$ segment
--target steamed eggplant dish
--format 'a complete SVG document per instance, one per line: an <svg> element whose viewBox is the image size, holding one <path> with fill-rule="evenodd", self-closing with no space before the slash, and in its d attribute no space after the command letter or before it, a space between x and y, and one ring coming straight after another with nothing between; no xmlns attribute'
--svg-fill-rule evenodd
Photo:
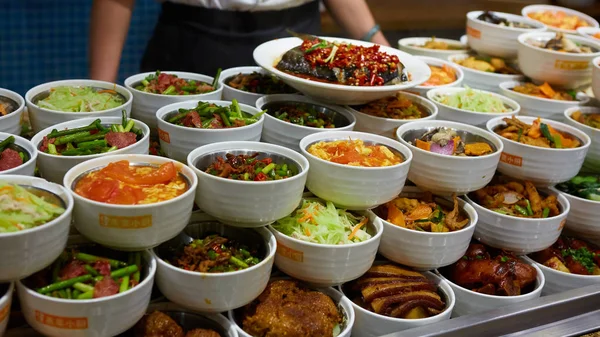
<svg viewBox="0 0 600 337"><path fill-rule="evenodd" d="M477 19L485 22L501 26L515 28L528 29L532 29L536 27L534 27L528 24L514 21L510 21L507 19L499 16L493 12L489 11L484 11L481 15L477 17Z"/></svg>
<svg viewBox="0 0 600 337"><path fill-rule="evenodd" d="M575 238L562 236L552 246L542 251L534 253L530 255L535 261L555 270L567 273L582 275L600 275L600 247Z"/></svg>
<svg viewBox="0 0 600 337"><path fill-rule="evenodd" d="M303 40L301 45L286 52L276 65L276 69L298 77L328 83L355 86L381 86L389 84L395 84L409 81L409 77L404 66L397 56L381 51L379 44L368 47L336 42L327 41L316 37Z"/></svg>
<svg viewBox="0 0 600 337"><path fill-rule="evenodd" d="M344 292L353 302L365 309L377 314L395 318L408 319L420 319L435 316L446 310L445 296L441 295L437 285L422 274L408 269L391 264L373 266L359 279L343 286Z"/></svg>
<svg viewBox="0 0 600 337"><path fill-rule="evenodd" d="M470 221L467 217L459 208L458 199L454 194L453 198L452 207L449 207L450 202L446 203L441 203L435 200L431 193L425 193L419 198L398 197L379 207L375 212L389 222L397 226L413 230L428 232L450 232L459 230L465 227Z"/></svg>
<svg viewBox="0 0 600 337"><path fill-rule="evenodd" d="M504 183L493 181L489 185L471 193L469 197L483 207L501 214L524 218L546 218L556 216L561 213L556 195L542 195L530 181L520 182L512 181Z"/></svg>
<svg viewBox="0 0 600 337"><path fill-rule="evenodd" d="M554 129L551 125L542 122L538 117L531 125L523 122L514 116L510 118L504 118L503 121L507 124L498 126L494 132L507 139L528 145L546 148L565 149L576 148L582 145L578 139L568 133Z"/></svg>
<svg viewBox="0 0 600 337"><path fill-rule="evenodd" d="M534 39L529 40L529 43L533 46L540 48L564 53L585 54L594 53L599 51L587 46L583 45L576 42L568 38L562 33L558 32L556 36L546 41L542 41Z"/></svg>
<svg viewBox="0 0 600 337"><path fill-rule="evenodd" d="M482 142L465 142L454 129L440 127L442 128L436 128L423 134L421 137L410 142L413 145L423 150L444 155L455 156L482 156L495 152L488 143Z"/></svg>
<svg viewBox="0 0 600 337"><path fill-rule="evenodd" d="M472 242L469 246L464 256L458 261L450 266L446 267L441 270L442 274L451 281L460 286L469 290L483 294L501 296L516 296L529 293L535 289L537 274L536 268L524 262L512 253L492 248L477 242Z"/></svg>

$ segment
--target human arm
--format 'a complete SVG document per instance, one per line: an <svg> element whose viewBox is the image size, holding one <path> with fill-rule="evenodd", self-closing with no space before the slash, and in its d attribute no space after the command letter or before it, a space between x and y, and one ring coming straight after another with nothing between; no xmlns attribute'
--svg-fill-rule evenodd
<svg viewBox="0 0 600 337"><path fill-rule="evenodd" d="M89 66L90 78L112 82L116 81L123 47L129 27L135 0L94 0L91 13L89 45Z"/></svg>
<svg viewBox="0 0 600 337"><path fill-rule="evenodd" d="M365 0L324 0L325 5L330 12L337 23L345 30L349 33L352 38L359 39L369 32L375 25L375 21L369 8ZM378 31L370 41L379 44L389 46L389 43L381 31Z"/></svg>

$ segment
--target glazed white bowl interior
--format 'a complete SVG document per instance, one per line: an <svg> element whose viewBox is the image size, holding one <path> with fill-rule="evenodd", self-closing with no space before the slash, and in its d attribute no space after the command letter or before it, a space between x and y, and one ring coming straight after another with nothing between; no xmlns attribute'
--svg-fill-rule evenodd
<svg viewBox="0 0 600 337"><path fill-rule="evenodd" d="M298 205L301 199L309 167L308 161L300 154L292 150L277 145L265 143L232 141L211 144L200 147L191 152L187 159L188 165L199 179L198 188L196 192L196 202L201 209L224 223L234 226L243 227L262 227L291 213ZM233 180L215 176L204 171L218 157L224 157L226 153L243 154L250 154L256 152L261 153L296 167L300 173L286 179L258 182Z"/></svg>
<svg viewBox="0 0 600 337"><path fill-rule="evenodd" d="M498 135L504 145L504 150L498 166L499 172L517 179L532 181L535 185L548 186L569 180L579 172L591 143L590 137L580 130L566 124L542 118L541 122L549 125L556 130L567 133L577 138L581 143L580 147L567 149L543 148L517 142ZM489 132L494 133L495 129L506 124L501 116L488 121L486 125ZM530 125L537 119L536 117L518 116L519 120Z"/></svg>
<svg viewBox="0 0 600 337"><path fill-rule="evenodd" d="M386 137L367 133L351 131L332 131L318 133L307 136L300 141L300 148L303 154L307 159L311 166L306 184L307 189L320 198L331 201L339 207L354 210L366 210L392 200L401 192L413 158L412 152L406 146ZM376 167L369 167L346 165L332 162L318 157L310 153L310 147L321 142L345 141L350 140L361 140L367 145L382 145L403 159L401 163L390 166Z"/></svg>
<svg viewBox="0 0 600 337"><path fill-rule="evenodd" d="M54 155L43 151L39 151L38 167L41 176L49 181L61 184L66 173L73 167L78 164L91 159L113 155L122 154L148 154L150 142L150 129L146 124L140 121L134 120L134 127L142 131L143 137L135 143L123 148L109 152L97 154L76 156L68 156ZM86 126L99 119L103 125L117 124L121 124L122 117L100 117L98 118L92 117L90 118L85 118L64 122L47 128L34 135L31 142L37 149L42 143L44 138L55 129L59 131Z"/></svg>
<svg viewBox="0 0 600 337"><path fill-rule="evenodd" d="M75 120L86 117L120 117L124 109L129 117L130 114L133 96L129 90L122 86L110 82L82 79L75 79L73 80L64 80L45 83L32 88L25 94L25 99L32 128L35 133L39 132L46 128L66 121ZM124 97L125 101L121 106L105 110L90 112L70 112L56 111L41 107L37 105L37 100L47 93L53 88L60 86L90 87L114 90Z"/></svg>
<svg viewBox="0 0 600 337"><path fill-rule="evenodd" d="M0 116L0 132L11 133L9 134L20 135L22 129L20 124L25 107L25 101L23 97L17 93L13 91L6 89L0 88L0 97L5 97L13 101L16 105L16 109L13 111L3 116Z"/></svg>
<svg viewBox="0 0 600 337"><path fill-rule="evenodd" d="M37 149L32 143L32 142L22 137L8 133L0 132L0 142L1 142L12 136L14 137L14 142L10 148L18 152L23 151L26 159L22 164L16 167L6 170L0 171L0 175L19 175L34 176L39 151Z"/></svg>
<svg viewBox="0 0 600 337"><path fill-rule="evenodd" d="M410 149L413 154L413 161L407 178L423 190L430 191L436 194L448 196L454 193L461 195L478 189L487 185L494 175L504 147L500 139L493 134L474 126L448 121L436 120L432 121L418 121L400 126L395 134L399 141ZM448 128L457 130L463 140L469 141L487 142L495 152L487 155L474 157L449 156L423 150L411 144L415 139L420 137L426 132L437 128Z"/></svg>
<svg viewBox="0 0 600 337"><path fill-rule="evenodd" d="M478 216L474 208L463 200L458 198L459 209L469 220L468 224L458 231L440 233L436 232L423 232L396 225L383 218L379 217L383 224L384 233L379 248L379 253L391 261L420 270L431 270L452 264L460 259L466 252L478 220ZM416 187L406 186L398 197L415 198L423 197L424 193ZM452 201L435 196L435 201L442 204L449 209L453 208Z"/></svg>
<svg viewBox="0 0 600 337"><path fill-rule="evenodd" d="M458 61L464 60L474 55L464 54L456 54L448 57L449 61L458 65L464 74L463 84L470 87L491 92L500 93L499 84L508 81L520 81L526 79L522 74L503 74L487 72L474 69L463 66L457 63ZM509 61L509 66L511 65Z"/></svg>
<svg viewBox="0 0 600 337"><path fill-rule="evenodd" d="M194 213L188 226L176 237L154 248L151 252L158 262L156 281L158 287L169 300L182 306L196 311L216 313L227 311L246 305L256 298L266 287L275 257L277 243L272 233L265 228L247 229L228 226L218 222L215 218L202 213ZM258 253L262 259L259 263L242 270L227 272L207 273L185 270L171 264L170 259L193 239L200 239L209 234L217 234L229 239L254 246L260 247Z"/></svg>
<svg viewBox="0 0 600 337"><path fill-rule="evenodd" d="M63 185L69 189L75 200L74 217L74 225L80 233L93 241L118 250L139 250L153 247L176 236L188 223L194 203L194 196L198 182L197 178L192 169L182 164L163 157L149 155L129 154L123 154L92 159L79 164L70 169L64 177ZM111 163L116 162L126 160L135 165L159 165L170 162L174 164L180 175L188 183L188 189L177 197L163 201L148 204L126 205L113 204L95 201L84 197L74 192L76 183L89 172L100 169Z"/></svg>
<svg viewBox="0 0 600 337"><path fill-rule="evenodd" d="M0 175L0 181L27 186L49 192L59 199L65 211L61 215L45 224L29 229L13 232L0 234L0 253L2 257L0 261L0 282L12 281L26 277L50 265L61 253L66 245L74 204L73 198L69 191L61 186L44 180L40 178L18 175Z"/></svg>
<svg viewBox="0 0 600 337"><path fill-rule="evenodd" d="M570 210L570 205L566 198L561 194L557 194L557 198L559 206L560 214L552 217L544 218L524 218L508 215L501 214L486 208L480 205L468 196L463 197L477 210L479 221L475 229L474 238L490 246L501 249L514 252L517 254L526 254L548 248L557 240L560 235L565 224L567 215ZM553 194L550 190L544 189L539 189L544 195Z"/></svg>
<svg viewBox="0 0 600 337"><path fill-rule="evenodd" d="M276 39L266 42L256 47L253 54L255 62L260 66L280 78L286 83L306 95L335 104L362 104L380 98L388 96L395 92L419 85L427 80L430 75L430 70L425 63L409 54L390 47L381 46L380 51L397 56L406 68L410 77L410 81L397 84L378 86L351 86L315 81L292 75L277 69L276 64L287 51L300 45L301 41L299 38L292 37ZM369 47L374 43L348 39L328 37L322 37L324 40Z"/></svg>
<svg viewBox="0 0 600 337"><path fill-rule="evenodd" d="M166 105L189 100L221 100L223 89L221 82L217 83L217 88L213 91L205 93L193 95L168 95L156 94L142 91L135 88L138 85L149 75L155 74L155 72L147 72L134 75L127 78L124 83L126 87L130 90L134 98L132 109L132 116L144 122L152 129L157 128L156 119L156 111L160 108ZM165 74L171 74L187 80L194 80L212 84L214 78L210 76L195 73L175 71L161 71Z"/></svg>
<svg viewBox="0 0 600 337"><path fill-rule="evenodd" d="M158 134L161 148L169 158L177 160L181 162L185 162L190 152L199 147L207 144L229 141L259 141L261 137L265 116L261 115L258 121L248 125L237 127L215 129L205 128L200 128L181 126L168 122L168 119L172 117L178 113L179 109L192 109L196 108L199 102L195 100L187 101L170 104L162 107L156 112L156 117L158 128ZM253 116L261 112L256 107L243 104L238 104L242 112ZM233 102L217 100L199 101L223 107L231 106Z"/></svg>
<svg viewBox="0 0 600 337"><path fill-rule="evenodd" d="M278 94L276 95L267 95L260 98L256 101L256 107L260 110L267 110L262 134L261 141L274 144L280 145L291 149L300 152L299 142L303 138L311 134L335 130L336 131L349 131L353 130L357 122L356 117L345 108L341 106L326 104L305 96L294 94ZM336 128L318 128L307 126L299 125L284 121L277 118L273 115L276 112L270 110L282 109L289 105L293 105L309 109L313 109L324 114L333 120Z"/></svg>

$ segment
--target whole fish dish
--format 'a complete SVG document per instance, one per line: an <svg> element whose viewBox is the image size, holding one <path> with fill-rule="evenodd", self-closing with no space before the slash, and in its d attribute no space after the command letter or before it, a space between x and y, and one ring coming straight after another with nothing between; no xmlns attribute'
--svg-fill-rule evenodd
<svg viewBox="0 0 600 337"><path fill-rule="evenodd" d="M379 44L368 47L343 43L327 41L316 37L304 37L302 44L284 53L281 59L276 65L277 69L292 75L311 80L329 83L354 86L380 86L410 81L404 66L397 56L381 51Z"/></svg>

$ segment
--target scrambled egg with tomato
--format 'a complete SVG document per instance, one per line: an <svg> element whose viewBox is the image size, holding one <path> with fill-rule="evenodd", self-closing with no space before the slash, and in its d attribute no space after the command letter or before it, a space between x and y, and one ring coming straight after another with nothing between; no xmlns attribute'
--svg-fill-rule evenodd
<svg viewBox="0 0 600 337"><path fill-rule="evenodd" d="M445 64L442 67L429 65L431 72L430 78L426 82L421 85L423 86L436 86L449 84L455 82L457 78L453 68Z"/></svg>
<svg viewBox="0 0 600 337"><path fill-rule="evenodd" d="M372 167L381 167L397 165L403 162L403 158L400 155L393 152L387 147L382 145L365 145L362 140L345 140L325 142L324 141L311 145L308 150L309 153L321 159L340 164L353 166Z"/></svg>
<svg viewBox="0 0 600 337"><path fill-rule="evenodd" d="M184 193L189 187L187 181L180 175L178 170L172 162L165 163L158 167L152 166L130 166L128 161L122 161L111 163L100 170L92 172L83 177L75 186L75 192L84 197L95 201L113 204L131 205L156 203L172 199Z"/></svg>

